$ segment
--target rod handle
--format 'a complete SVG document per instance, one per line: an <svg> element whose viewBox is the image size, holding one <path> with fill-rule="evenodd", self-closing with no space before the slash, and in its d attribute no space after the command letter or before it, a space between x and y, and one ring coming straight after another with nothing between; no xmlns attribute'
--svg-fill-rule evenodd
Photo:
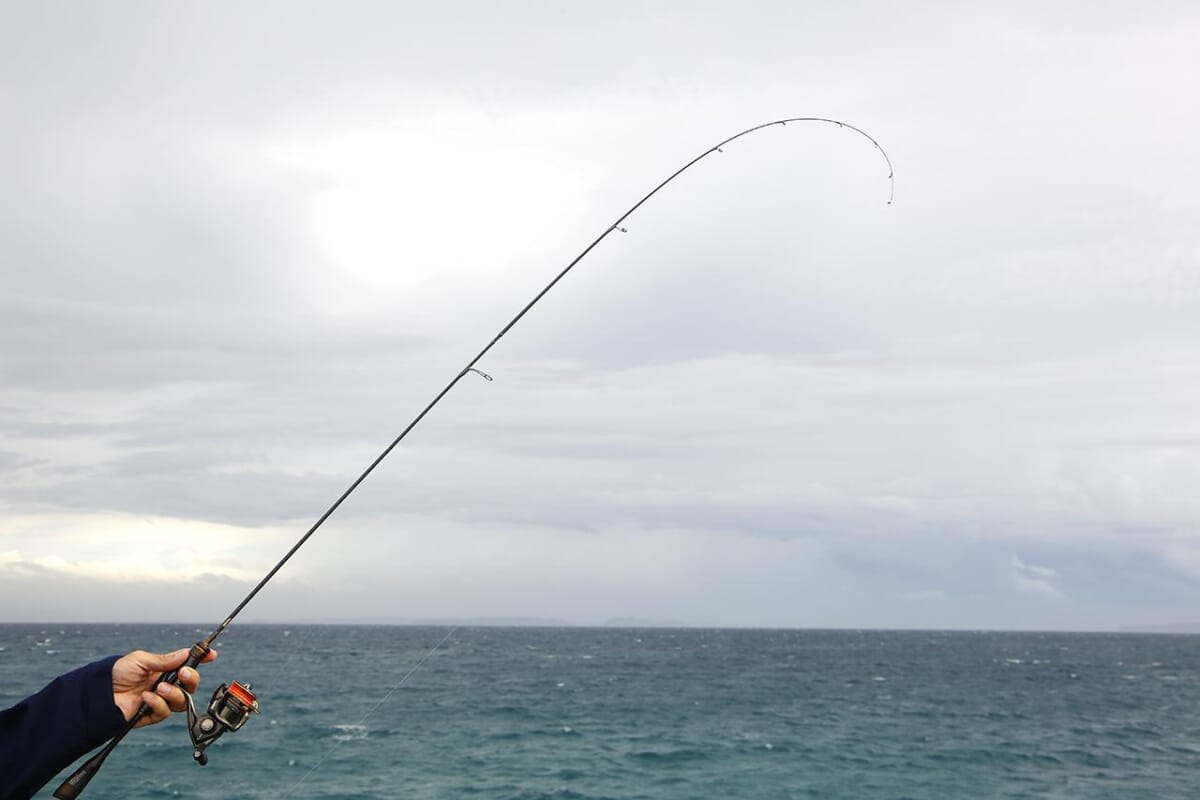
<svg viewBox="0 0 1200 800"><path fill-rule="evenodd" d="M190 648L188 657L180 667L167 673L163 673L155 683L155 687L164 682L174 685L179 685L178 671L184 667L196 669L211 650L210 646L203 642L198 642ZM144 705L139 712L139 719L141 714L149 710Z"/></svg>

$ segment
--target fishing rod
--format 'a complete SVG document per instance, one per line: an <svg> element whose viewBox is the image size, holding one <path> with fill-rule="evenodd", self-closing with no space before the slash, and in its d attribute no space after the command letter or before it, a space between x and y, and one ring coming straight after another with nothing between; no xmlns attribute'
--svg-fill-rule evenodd
<svg viewBox="0 0 1200 800"><path fill-rule="evenodd" d="M894 171L888 154L874 138L858 127L838 120L819 117L796 117L771 121L748 128L715 144L689 161L656 186L624 212L538 292L433 398L327 509L218 626L204 639L193 645L182 667L198 668L216 640L259 592L375 469L466 375L474 373L491 382L492 378L476 366L493 347L553 288L602 241L615 231L627 232L622 223L661 190L694 165L737 139L767 128L805 122L825 123L855 132L868 140L881 154L887 164L889 185L889 206L894 198ZM260 707L249 684L234 683L222 684L214 693L204 714L198 712L190 693L185 692L189 730L193 745L193 757L201 766L207 763L206 748L225 733L239 730ZM73 800L78 797L118 744L152 710L144 703L122 730L56 789L53 796L59 800ZM160 676L159 681L179 685L178 669Z"/></svg>

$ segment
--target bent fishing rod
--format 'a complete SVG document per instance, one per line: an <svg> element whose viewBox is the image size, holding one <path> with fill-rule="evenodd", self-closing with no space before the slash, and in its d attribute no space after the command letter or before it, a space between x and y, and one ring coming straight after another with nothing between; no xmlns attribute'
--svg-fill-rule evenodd
<svg viewBox="0 0 1200 800"><path fill-rule="evenodd" d="M232 623L237 616L308 540L378 466L465 376L473 372L491 382L491 377L476 366L517 323L587 255L614 231L626 232L623 222L661 190L697 163L738 139L767 128L807 122L830 124L857 133L869 141L881 154L887 164L889 185L888 205L894 199L894 171L888 154L874 138L858 127L838 120L819 117L796 117L771 121L748 128L715 144L689 161L652 189L623 213L538 292L433 398L326 510L217 627L204 639L193 645L183 666L197 668L210 651L215 641ZM201 765L208 763L205 749L224 733L239 730L260 707L249 685L235 681L228 685L222 684L214 693L205 714L199 713L190 694L185 691L189 731L193 746L193 757ZM59 786L53 796L61 800L77 798L118 744L151 710L143 704L125 727ZM159 677L159 681L179 685L178 669Z"/></svg>

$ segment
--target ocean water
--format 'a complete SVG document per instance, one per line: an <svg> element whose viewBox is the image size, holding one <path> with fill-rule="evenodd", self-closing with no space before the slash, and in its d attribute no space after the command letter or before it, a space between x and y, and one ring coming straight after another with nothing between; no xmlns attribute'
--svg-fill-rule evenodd
<svg viewBox="0 0 1200 800"><path fill-rule="evenodd" d="M222 681L252 682L264 712L211 747L208 767L194 765L182 717L130 734L86 791L91 800L167 798L483 798L501 800L652 800L708 798L929 798L1192 798L1200 786L1200 637L1147 635L662 629L459 628L430 656L451 629L429 627L293 626L234 625L219 641L220 659L203 669L202 700ZM110 652L186 647L208 629L175 625L4 625L0 627L0 707L6 707L56 674Z"/></svg>

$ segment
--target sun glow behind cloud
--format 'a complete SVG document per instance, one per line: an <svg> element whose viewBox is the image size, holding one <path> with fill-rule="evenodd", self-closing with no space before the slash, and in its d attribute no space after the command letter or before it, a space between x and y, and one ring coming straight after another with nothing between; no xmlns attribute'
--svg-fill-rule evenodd
<svg viewBox="0 0 1200 800"><path fill-rule="evenodd" d="M311 199L312 230L326 257L345 277L363 290L353 305L371 305L397 293L415 293L434 283L495 275L537 254L539 237L528 234L529 220L552 228L578 216L568 193L556 192L553 188L579 182L581 167L552 151L523 144L521 127L537 123L531 117L508 127L466 112L432 122L410 119L404 126L353 129L287 143L272 149L270 154L288 166L320 176L322 186Z"/></svg>

